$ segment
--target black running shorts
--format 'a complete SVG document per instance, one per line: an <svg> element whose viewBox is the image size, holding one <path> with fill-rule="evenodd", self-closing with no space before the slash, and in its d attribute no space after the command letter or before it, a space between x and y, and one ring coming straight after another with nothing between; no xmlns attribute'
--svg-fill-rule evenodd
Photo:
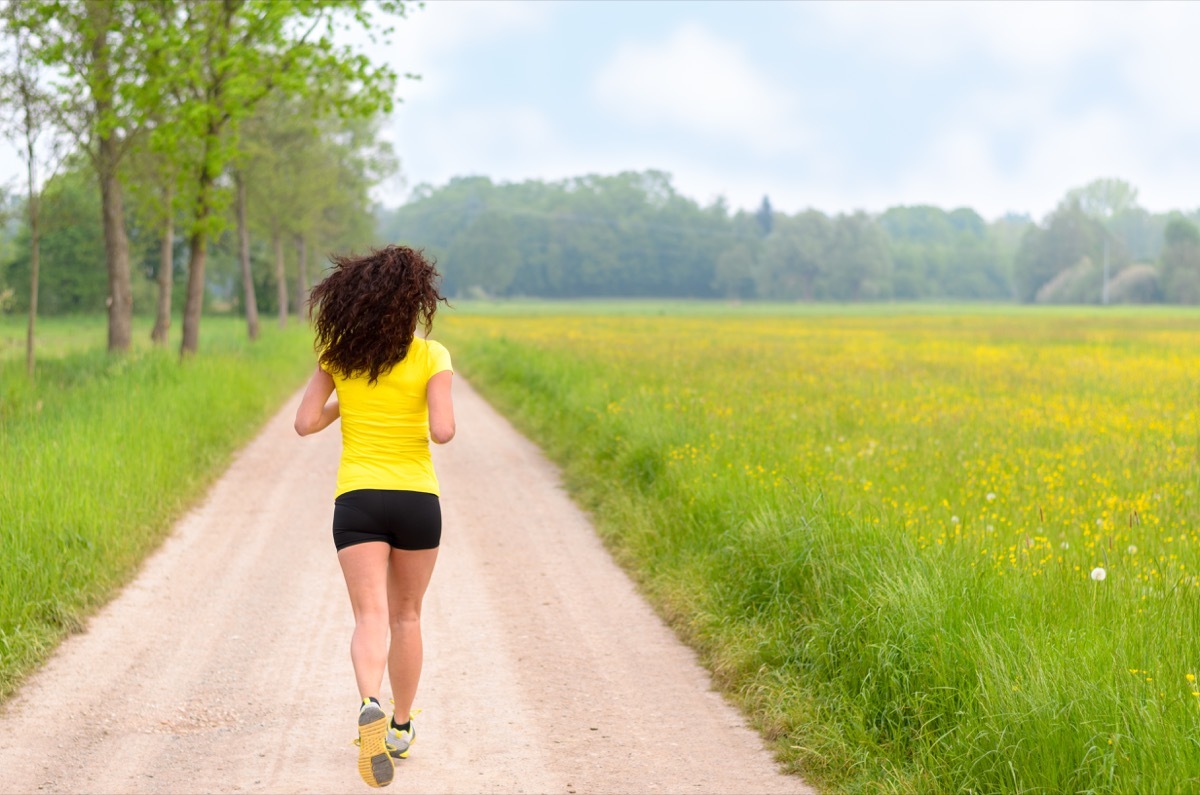
<svg viewBox="0 0 1200 795"><path fill-rule="evenodd" d="M391 547L404 550L424 550L439 547L441 531L441 515L439 497L431 493L399 490L359 489L346 492L336 498L333 519L333 540L338 550L363 542L380 541L388 543Z"/></svg>

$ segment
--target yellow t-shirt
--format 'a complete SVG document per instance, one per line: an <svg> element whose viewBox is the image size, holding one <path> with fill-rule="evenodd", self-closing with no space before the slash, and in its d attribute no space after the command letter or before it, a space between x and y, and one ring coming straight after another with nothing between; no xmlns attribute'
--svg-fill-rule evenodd
<svg viewBox="0 0 1200 795"><path fill-rule="evenodd" d="M333 378L339 402L343 446L335 497L355 489L406 490L440 494L429 451L429 426L426 390L429 379L436 373L452 369L450 356L445 347L435 341L414 337L406 357L370 386L365 375L348 379L335 374Z"/></svg>

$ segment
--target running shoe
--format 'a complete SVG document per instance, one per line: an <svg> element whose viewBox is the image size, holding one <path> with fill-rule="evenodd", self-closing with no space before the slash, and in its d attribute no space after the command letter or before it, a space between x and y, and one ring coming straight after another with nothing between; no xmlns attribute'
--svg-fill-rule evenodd
<svg viewBox="0 0 1200 795"><path fill-rule="evenodd" d="M359 731L359 754L358 767L360 775L367 785L378 788L390 784L394 776L394 764L385 740L390 721L379 705L370 699L364 699L359 711L358 721Z"/></svg>
<svg viewBox="0 0 1200 795"><path fill-rule="evenodd" d="M393 759L404 759L408 757L411 745L415 740L415 727L412 714L409 718L409 728L403 731L397 730L393 724L393 720L389 720L386 739L387 750Z"/></svg>

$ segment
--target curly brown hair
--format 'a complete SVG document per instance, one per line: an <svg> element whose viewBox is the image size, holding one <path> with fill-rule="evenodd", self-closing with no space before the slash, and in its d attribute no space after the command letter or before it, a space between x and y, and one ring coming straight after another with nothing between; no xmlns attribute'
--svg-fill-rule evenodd
<svg viewBox="0 0 1200 795"><path fill-rule="evenodd" d="M419 322L429 334L439 301L446 302L439 290L440 276L433 262L421 251L404 246L390 245L361 256L332 255L333 271L312 290L308 301L310 318L315 320L315 348L319 353L319 363L327 372L347 378L366 375L371 384L406 357Z"/></svg>

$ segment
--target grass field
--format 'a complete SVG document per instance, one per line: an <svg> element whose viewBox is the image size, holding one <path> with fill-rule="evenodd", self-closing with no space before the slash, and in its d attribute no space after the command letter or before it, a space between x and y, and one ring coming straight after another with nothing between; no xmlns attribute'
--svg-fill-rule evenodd
<svg viewBox="0 0 1200 795"><path fill-rule="evenodd" d="M1200 315L1186 311L868 308L847 311L599 304L562 310L465 304L439 324L434 335L448 344L460 370L562 463L572 490L595 514L606 541L676 628L699 649L721 686L738 699L789 765L821 788L837 792L1195 792L1200 783Z"/></svg>
<svg viewBox="0 0 1200 795"><path fill-rule="evenodd" d="M235 318L205 317L200 354L181 365L176 341L167 351L150 349L148 321L136 327L137 351L125 357L111 357L104 352L106 330L104 317L52 319L39 322L39 359L33 383L25 377L23 319L0 318L0 699L11 693L22 676L43 660L60 640L131 577L146 554L159 544L172 524L226 466L236 448L248 440L287 395L299 387L312 364L311 332L299 323L286 331L268 328L254 346L246 342L244 326Z"/></svg>

